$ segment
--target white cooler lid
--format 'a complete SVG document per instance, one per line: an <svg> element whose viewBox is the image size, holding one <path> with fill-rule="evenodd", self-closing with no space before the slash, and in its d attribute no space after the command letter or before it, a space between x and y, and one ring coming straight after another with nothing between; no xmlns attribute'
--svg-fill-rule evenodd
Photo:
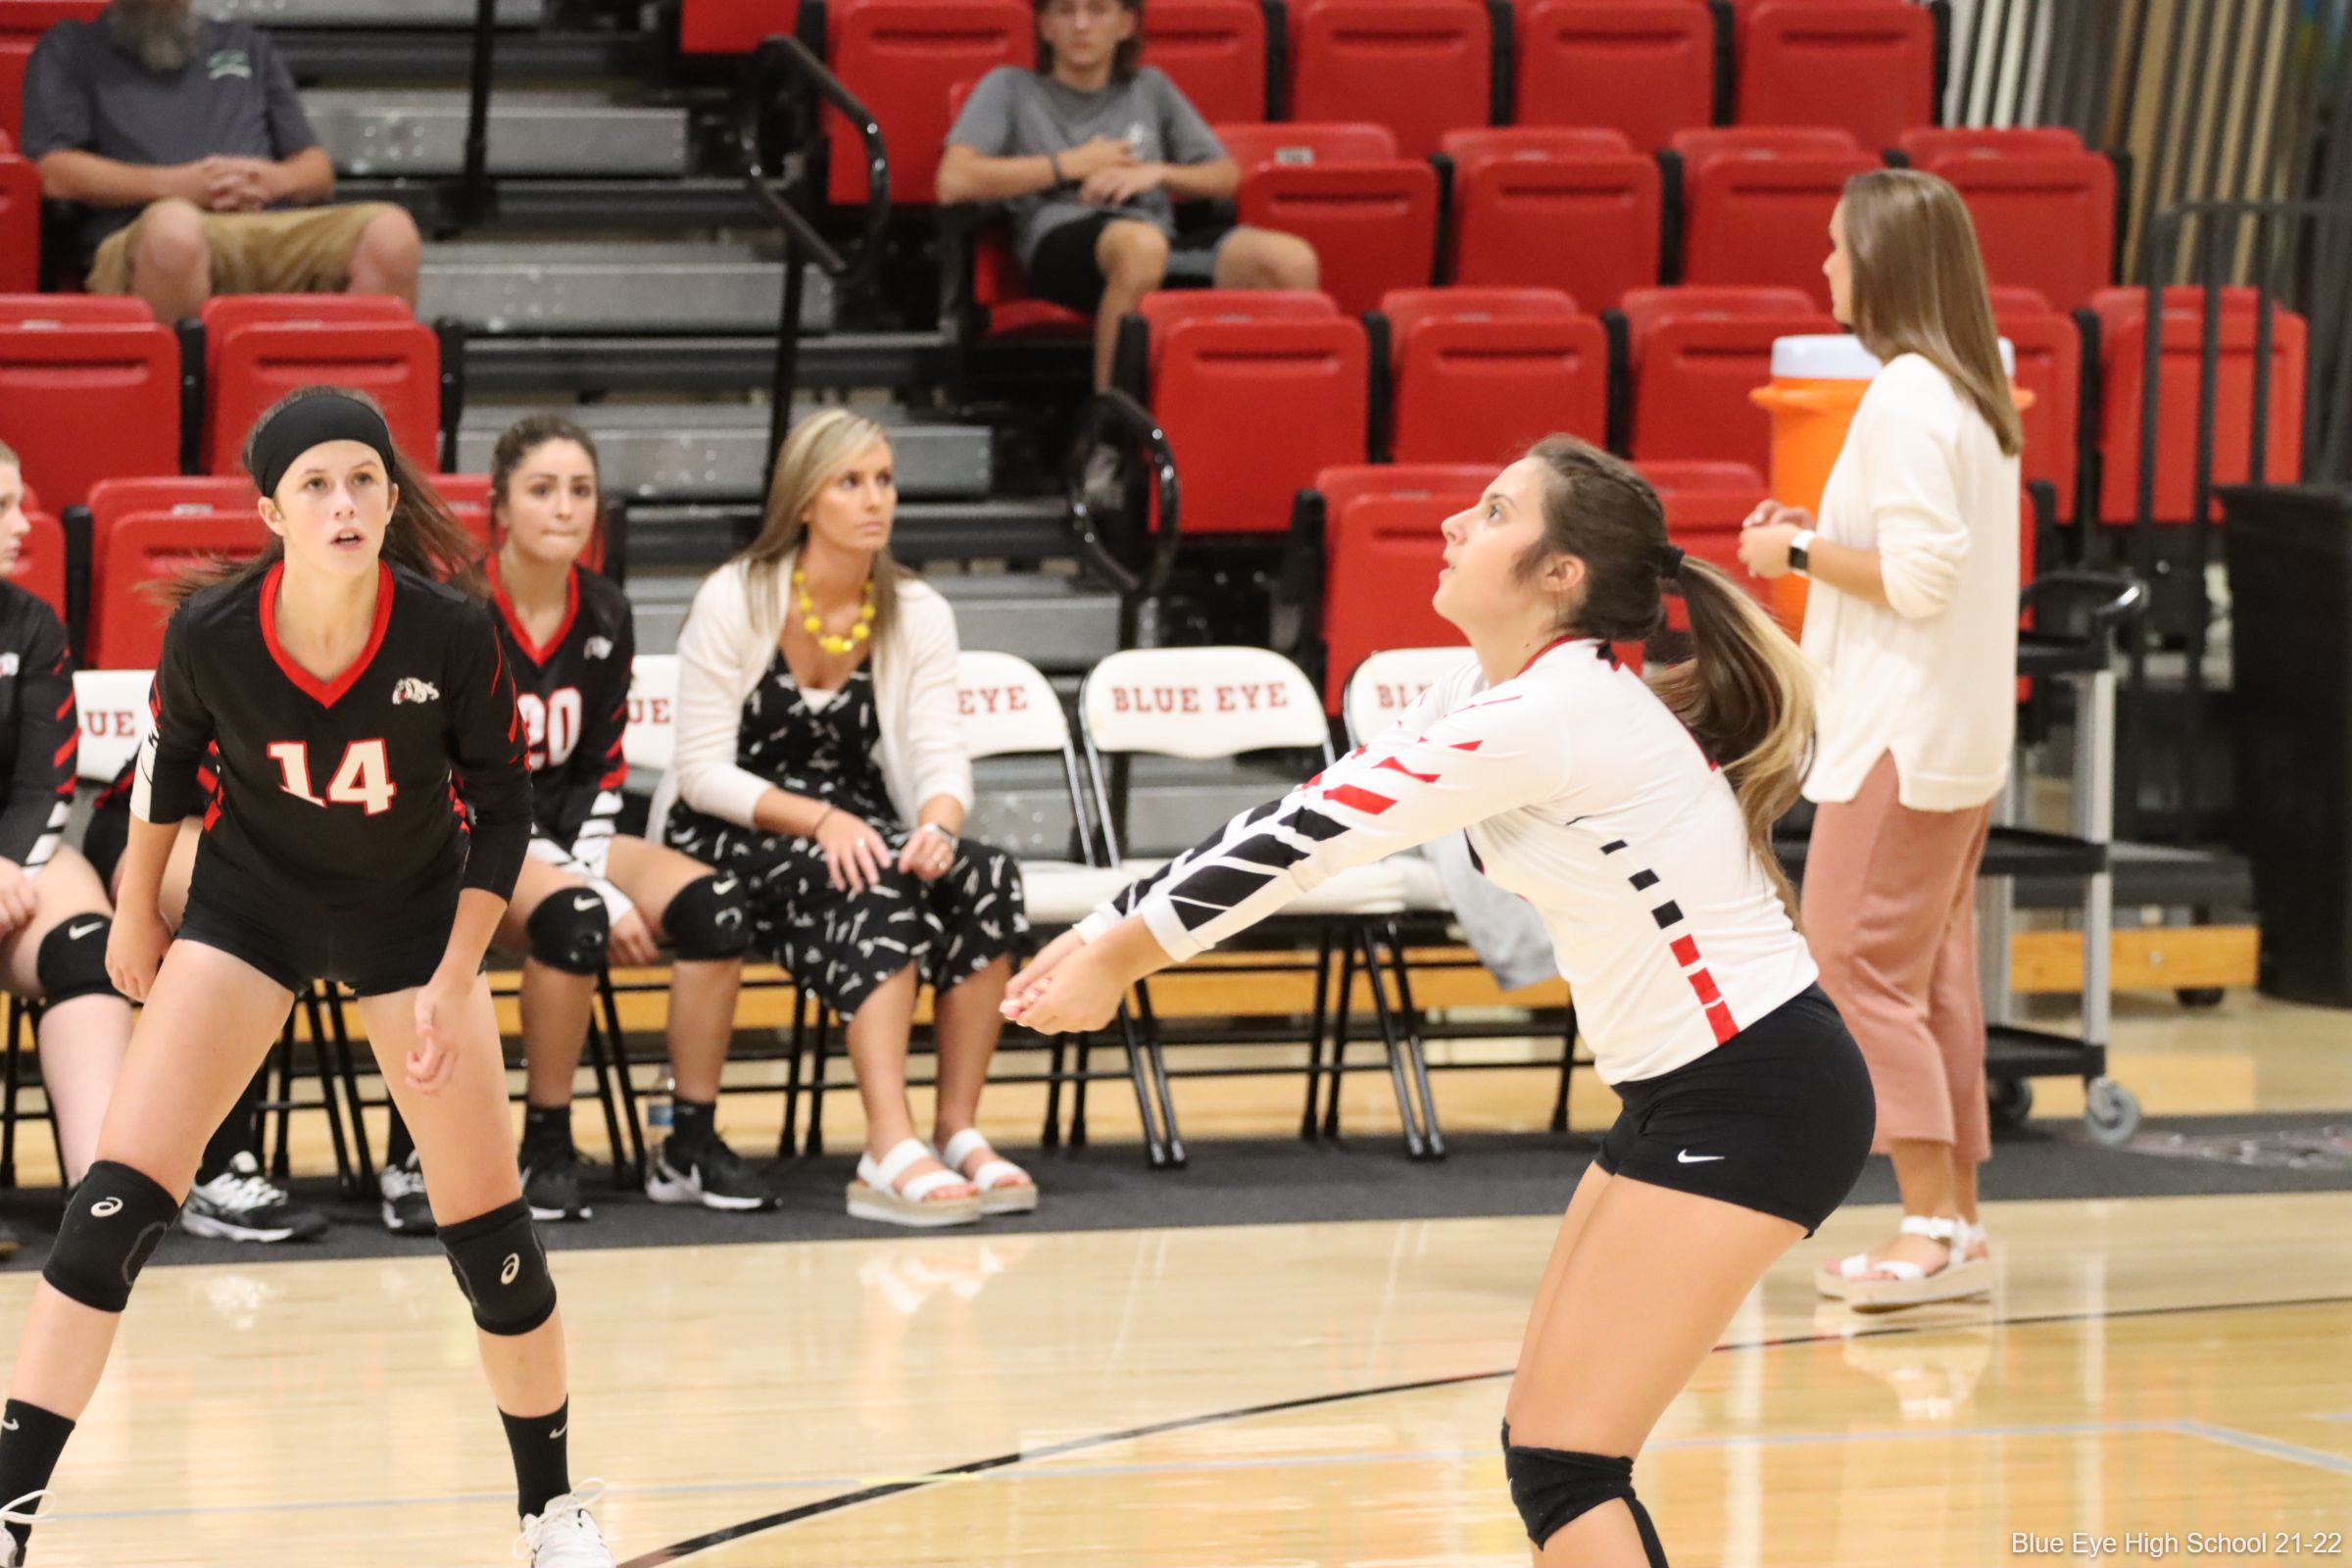
<svg viewBox="0 0 2352 1568"><path fill-rule="evenodd" d="M1858 338L1849 333L1789 335L1774 341L1771 369L1774 378L1870 380L1883 368L1882 363L1862 346ZM1999 350L2005 373L2015 375L2015 351L2010 339L1999 339Z"/></svg>

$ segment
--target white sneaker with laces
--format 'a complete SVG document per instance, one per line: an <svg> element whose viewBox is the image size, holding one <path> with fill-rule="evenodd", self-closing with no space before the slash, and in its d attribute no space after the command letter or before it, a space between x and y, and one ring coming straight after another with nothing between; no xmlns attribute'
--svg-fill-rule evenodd
<svg viewBox="0 0 2352 1568"><path fill-rule="evenodd" d="M597 1479L579 1483L572 1491L550 1500L540 1514L525 1517L512 1553L515 1560L528 1563L533 1568L615 1568L615 1560L588 1510L601 1496L605 1485Z"/></svg>
<svg viewBox="0 0 2352 1568"><path fill-rule="evenodd" d="M49 1494L44 1490L24 1494L0 1507L0 1526L11 1524L31 1524L35 1522L35 1508ZM0 1527L0 1568L17 1568L23 1560L13 1534Z"/></svg>

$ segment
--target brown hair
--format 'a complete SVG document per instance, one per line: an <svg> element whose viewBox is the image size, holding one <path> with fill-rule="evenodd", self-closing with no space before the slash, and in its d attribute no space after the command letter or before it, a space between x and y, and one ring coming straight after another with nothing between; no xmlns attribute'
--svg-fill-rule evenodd
<svg viewBox="0 0 2352 1568"><path fill-rule="evenodd" d="M1938 367L1991 426L2003 455L2016 456L2023 446L2022 424L2002 363L1988 296L1986 276L1971 216L1955 188L1938 176L1910 170L1881 170L1853 175L1844 186L1842 225L1851 268L1851 325L1865 348L1882 361L1916 352Z"/></svg>
<svg viewBox="0 0 2352 1568"><path fill-rule="evenodd" d="M1124 83L1133 79L1141 70L1144 41L1142 30L1143 0L1118 0L1124 10L1136 20L1136 28L1115 49L1111 69L1112 82ZM1054 69L1054 47L1041 36L1037 43L1038 59L1037 74L1050 76ZM1033 0L1033 13L1042 16L1054 0Z"/></svg>
<svg viewBox="0 0 2352 1568"><path fill-rule="evenodd" d="M541 447L554 441L567 441L580 447L589 461L597 488L597 510L586 549L592 550L604 527L604 499L601 455L592 437L577 424L556 414L529 415L512 424L501 434L494 448L490 475L489 496L494 529L498 510L509 503L509 489L522 463Z"/></svg>
<svg viewBox="0 0 2352 1568"><path fill-rule="evenodd" d="M0 442L0 466L22 466L20 458L13 448L4 442Z"/></svg>
<svg viewBox="0 0 2352 1568"><path fill-rule="evenodd" d="M457 521L423 471L396 446L392 451L387 478L398 494L381 546L380 559L481 598L487 595L476 539ZM159 595L166 603L175 604L204 588L220 584L244 585L261 579L284 559L283 539L273 534L258 557L242 562L217 560L160 580ZM326 390L381 410L365 392L346 388L301 388L273 405L254 422L257 433L286 405ZM257 456L251 432L241 458L249 472Z"/></svg>
<svg viewBox="0 0 2352 1568"><path fill-rule="evenodd" d="M1544 466L1543 538L1519 563L1522 578L1536 574L1547 556L1568 554L1586 564L1584 594L1567 610L1561 629L1612 642L1646 641L1665 625L1664 593L1680 592L1689 611L1693 652L1687 662L1649 664L1646 682L1722 768L1739 801L1752 849L1794 921L1797 902L1770 843L1773 824L1793 805L1812 755L1815 728L1813 683L1802 654L1772 618L1719 569L1671 547L1658 495L1630 466L1573 437L1556 434L1538 443L1526 454Z"/></svg>
<svg viewBox="0 0 2352 1568"><path fill-rule="evenodd" d="M783 618L781 563L804 548L809 527L804 518L823 486L860 453L876 443L887 445L887 433L879 423L838 407L809 416L794 428L776 457L763 527L757 539L736 559L744 564L756 624L779 627ZM875 553L872 568L875 613L871 635L876 646L895 624L899 585L914 575L893 559L886 548Z"/></svg>

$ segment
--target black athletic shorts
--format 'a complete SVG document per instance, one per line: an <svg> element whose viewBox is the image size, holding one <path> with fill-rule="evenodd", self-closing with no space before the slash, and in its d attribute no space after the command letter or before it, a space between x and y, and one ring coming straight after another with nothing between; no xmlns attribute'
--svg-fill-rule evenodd
<svg viewBox="0 0 2352 1568"><path fill-rule="evenodd" d="M123 808L94 811L84 832L82 854L96 870L102 886L112 890L114 872L126 847L130 811Z"/></svg>
<svg viewBox="0 0 2352 1568"><path fill-rule="evenodd" d="M1615 1084L1624 1107L1603 1140L1597 1161L1606 1173L1721 1200L1793 1221L1811 1234L1848 1196L1863 1167L1875 1131L1875 1098L1863 1056L1835 1006L1816 984L1703 1056L1659 1076Z"/></svg>
<svg viewBox="0 0 2352 1568"><path fill-rule="evenodd" d="M1105 224L1123 220L1124 214L1106 212L1057 225L1041 238L1024 273L1030 292L1042 299L1091 316L1099 309L1106 282L1095 253L1099 237ZM1218 230L1179 234L1173 238L1162 287L1212 287L1217 251L1234 230L1230 227Z"/></svg>
<svg viewBox="0 0 2352 1568"><path fill-rule="evenodd" d="M238 958L298 995L314 980L339 980L362 998L420 987L430 979L442 960L454 921L461 882L454 876L349 910L326 907L281 878L257 876L227 865L200 851L185 912L175 938L214 948Z"/></svg>

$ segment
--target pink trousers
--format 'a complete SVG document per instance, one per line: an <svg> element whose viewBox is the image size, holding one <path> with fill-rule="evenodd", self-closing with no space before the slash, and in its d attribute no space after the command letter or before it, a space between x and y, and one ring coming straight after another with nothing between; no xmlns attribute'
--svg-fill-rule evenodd
<svg viewBox="0 0 2352 1568"><path fill-rule="evenodd" d="M1881 758L1851 802L1821 806L1813 828L1801 897L1806 932L1828 994L1841 1012L1868 1064L1879 1107L1873 1152L1886 1153L1894 1140L1947 1143L1961 1161L1981 1164L1990 1152L1985 1079L1985 1031L1979 980L1975 884L1988 830L1991 805L1956 811L1918 811L1899 804L1897 766L1890 753Z"/></svg>

